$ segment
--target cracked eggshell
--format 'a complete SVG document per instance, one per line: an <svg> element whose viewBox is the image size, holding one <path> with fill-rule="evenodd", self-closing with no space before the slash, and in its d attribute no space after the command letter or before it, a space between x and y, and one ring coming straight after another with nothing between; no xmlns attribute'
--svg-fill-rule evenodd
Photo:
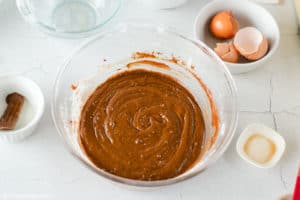
<svg viewBox="0 0 300 200"><path fill-rule="evenodd" d="M245 27L247 28L240 29L236 34L233 42L235 47L239 52L241 55L250 60L257 60L261 58L267 53L268 49L268 42L265 36L257 29L253 27Z"/></svg>
<svg viewBox="0 0 300 200"><path fill-rule="evenodd" d="M224 61L233 63L237 63L238 61L239 56L238 52L234 46L232 42L226 43L228 42L223 42L225 43L219 43L215 44L217 45L214 49L214 50L220 58Z"/></svg>

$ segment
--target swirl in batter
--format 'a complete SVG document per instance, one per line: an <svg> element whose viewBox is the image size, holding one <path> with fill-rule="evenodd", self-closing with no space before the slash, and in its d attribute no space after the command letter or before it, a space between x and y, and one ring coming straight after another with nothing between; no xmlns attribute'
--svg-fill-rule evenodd
<svg viewBox="0 0 300 200"><path fill-rule="evenodd" d="M171 178L181 174L193 166L200 156L205 129L202 112L192 94L172 77L156 72L138 69L120 73L110 78L98 87L90 96L83 107L81 113L79 125L79 139L81 146L88 157L97 167L113 174L131 179L148 180L158 180Z"/></svg>

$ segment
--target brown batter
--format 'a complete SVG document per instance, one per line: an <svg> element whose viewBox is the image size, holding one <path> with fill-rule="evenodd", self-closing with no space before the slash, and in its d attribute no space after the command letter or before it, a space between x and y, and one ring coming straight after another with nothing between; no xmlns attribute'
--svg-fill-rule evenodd
<svg viewBox="0 0 300 200"><path fill-rule="evenodd" d="M82 109L79 125L79 141L84 151L91 161L98 167L116 175L132 179L147 180L157 180L171 178L183 173L192 166L200 156L205 127L201 110L191 93L171 77L160 73L143 70L133 70L131 71L123 72L109 79L98 87L89 98Z"/></svg>

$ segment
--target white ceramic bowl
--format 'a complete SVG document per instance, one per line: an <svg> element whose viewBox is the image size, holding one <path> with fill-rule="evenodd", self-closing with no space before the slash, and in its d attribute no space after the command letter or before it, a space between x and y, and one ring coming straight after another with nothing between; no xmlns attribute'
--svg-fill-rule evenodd
<svg viewBox="0 0 300 200"><path fill-rule="evenodd" d="M247 26L251 26L255 27L263 33L266 37L268 41L269 45L269 49L266 55L262 58L256 61L249 62L245 60L240 63L233 63L225 62L232 74L236 74L248 72L262 66L264 62L270 59L278 47L280 39L280 34L278 26L275 20L271 14L265 9L261 6L246 0L226 0L226 2L223 0L215 0L203 7L196 18L194 25L194 35L196 39L201 40L213 49L215 47L217 42L224 42L223 40L219 40L212 36L209 30L209 23L212 17L218 12L224 10L231 10L237 19L239 23L239 27L242 28Z"/></svg>
<svg viewBox="0 0 300 200"><path fill-rule="evenodd" d="M169 9L178 7L186 3L188 1L186 0L140 0L141 3L145 4L148 8L157 9Z"/></svg>
<svg viewBox="0 0 300 200"><path fill-rule="evenodd" d="M274 166L278 163L282 156L285 150L286 144L284 138L278 133L274 130L264 125L260 124L252 124L248 126L247 126L241 134L237 142L236 148L238 153L244 160L253 165L259 168L270 168ZM276 146L276 150L272 158L272 159L267 162L262 164L250 159L250 158L246 153L244 150L244 146L246 142L250 137L254 135L254 134L258 134L263 136L267 138L272 141L275 145Z"/></svg>
<svg viewBox="0 0 300 200"><path fill-rule="evenodd" d="M0 141L12 143L13 142L17 142L25 138L33 133L37 126L43 114L45 105L44 101L44 97L42 92L38 85L30 79L20 76L13 76L10 75L6 76L0 76L0 116L6 107L5 99L8 94L15 92L17 92L25 97L25 101L20 115L18 121L14 130L2 131L0 129Z"/></svg>

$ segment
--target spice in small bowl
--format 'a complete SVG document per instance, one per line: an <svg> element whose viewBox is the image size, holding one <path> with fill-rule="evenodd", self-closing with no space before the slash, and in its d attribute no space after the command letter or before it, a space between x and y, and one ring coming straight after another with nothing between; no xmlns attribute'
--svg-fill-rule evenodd
<svg viewBox="0 0 300 200"><path fill-rule="evenodd" d="M241 134L238 140L237 145L237 152L244 160L253 165L260 168L269 168L275 166L282 156L285 149L285 142L282 136L278 133L272 129L264 125L260 124L252 124L247 127Z"/></svg>
<svg viewBox="0 0 300 200"><path fill-rule="evenodd" d="M0 78L0 142L6 142L11 143L20 141L24 139L28 136L32 134L37 126L43 114L45 104L43 94L40 88L36 83L29 79L21 76L6 75L2 75Z"/></svg>
<svg viewBox="0 0 300 200"><path fill-rule="evenodd" d="M3 114L0 118L0 130L12 130L14 129L16 125L23 107L25 99L22 95L16 92L7 95L6 100L7 106Z"/></svg>

